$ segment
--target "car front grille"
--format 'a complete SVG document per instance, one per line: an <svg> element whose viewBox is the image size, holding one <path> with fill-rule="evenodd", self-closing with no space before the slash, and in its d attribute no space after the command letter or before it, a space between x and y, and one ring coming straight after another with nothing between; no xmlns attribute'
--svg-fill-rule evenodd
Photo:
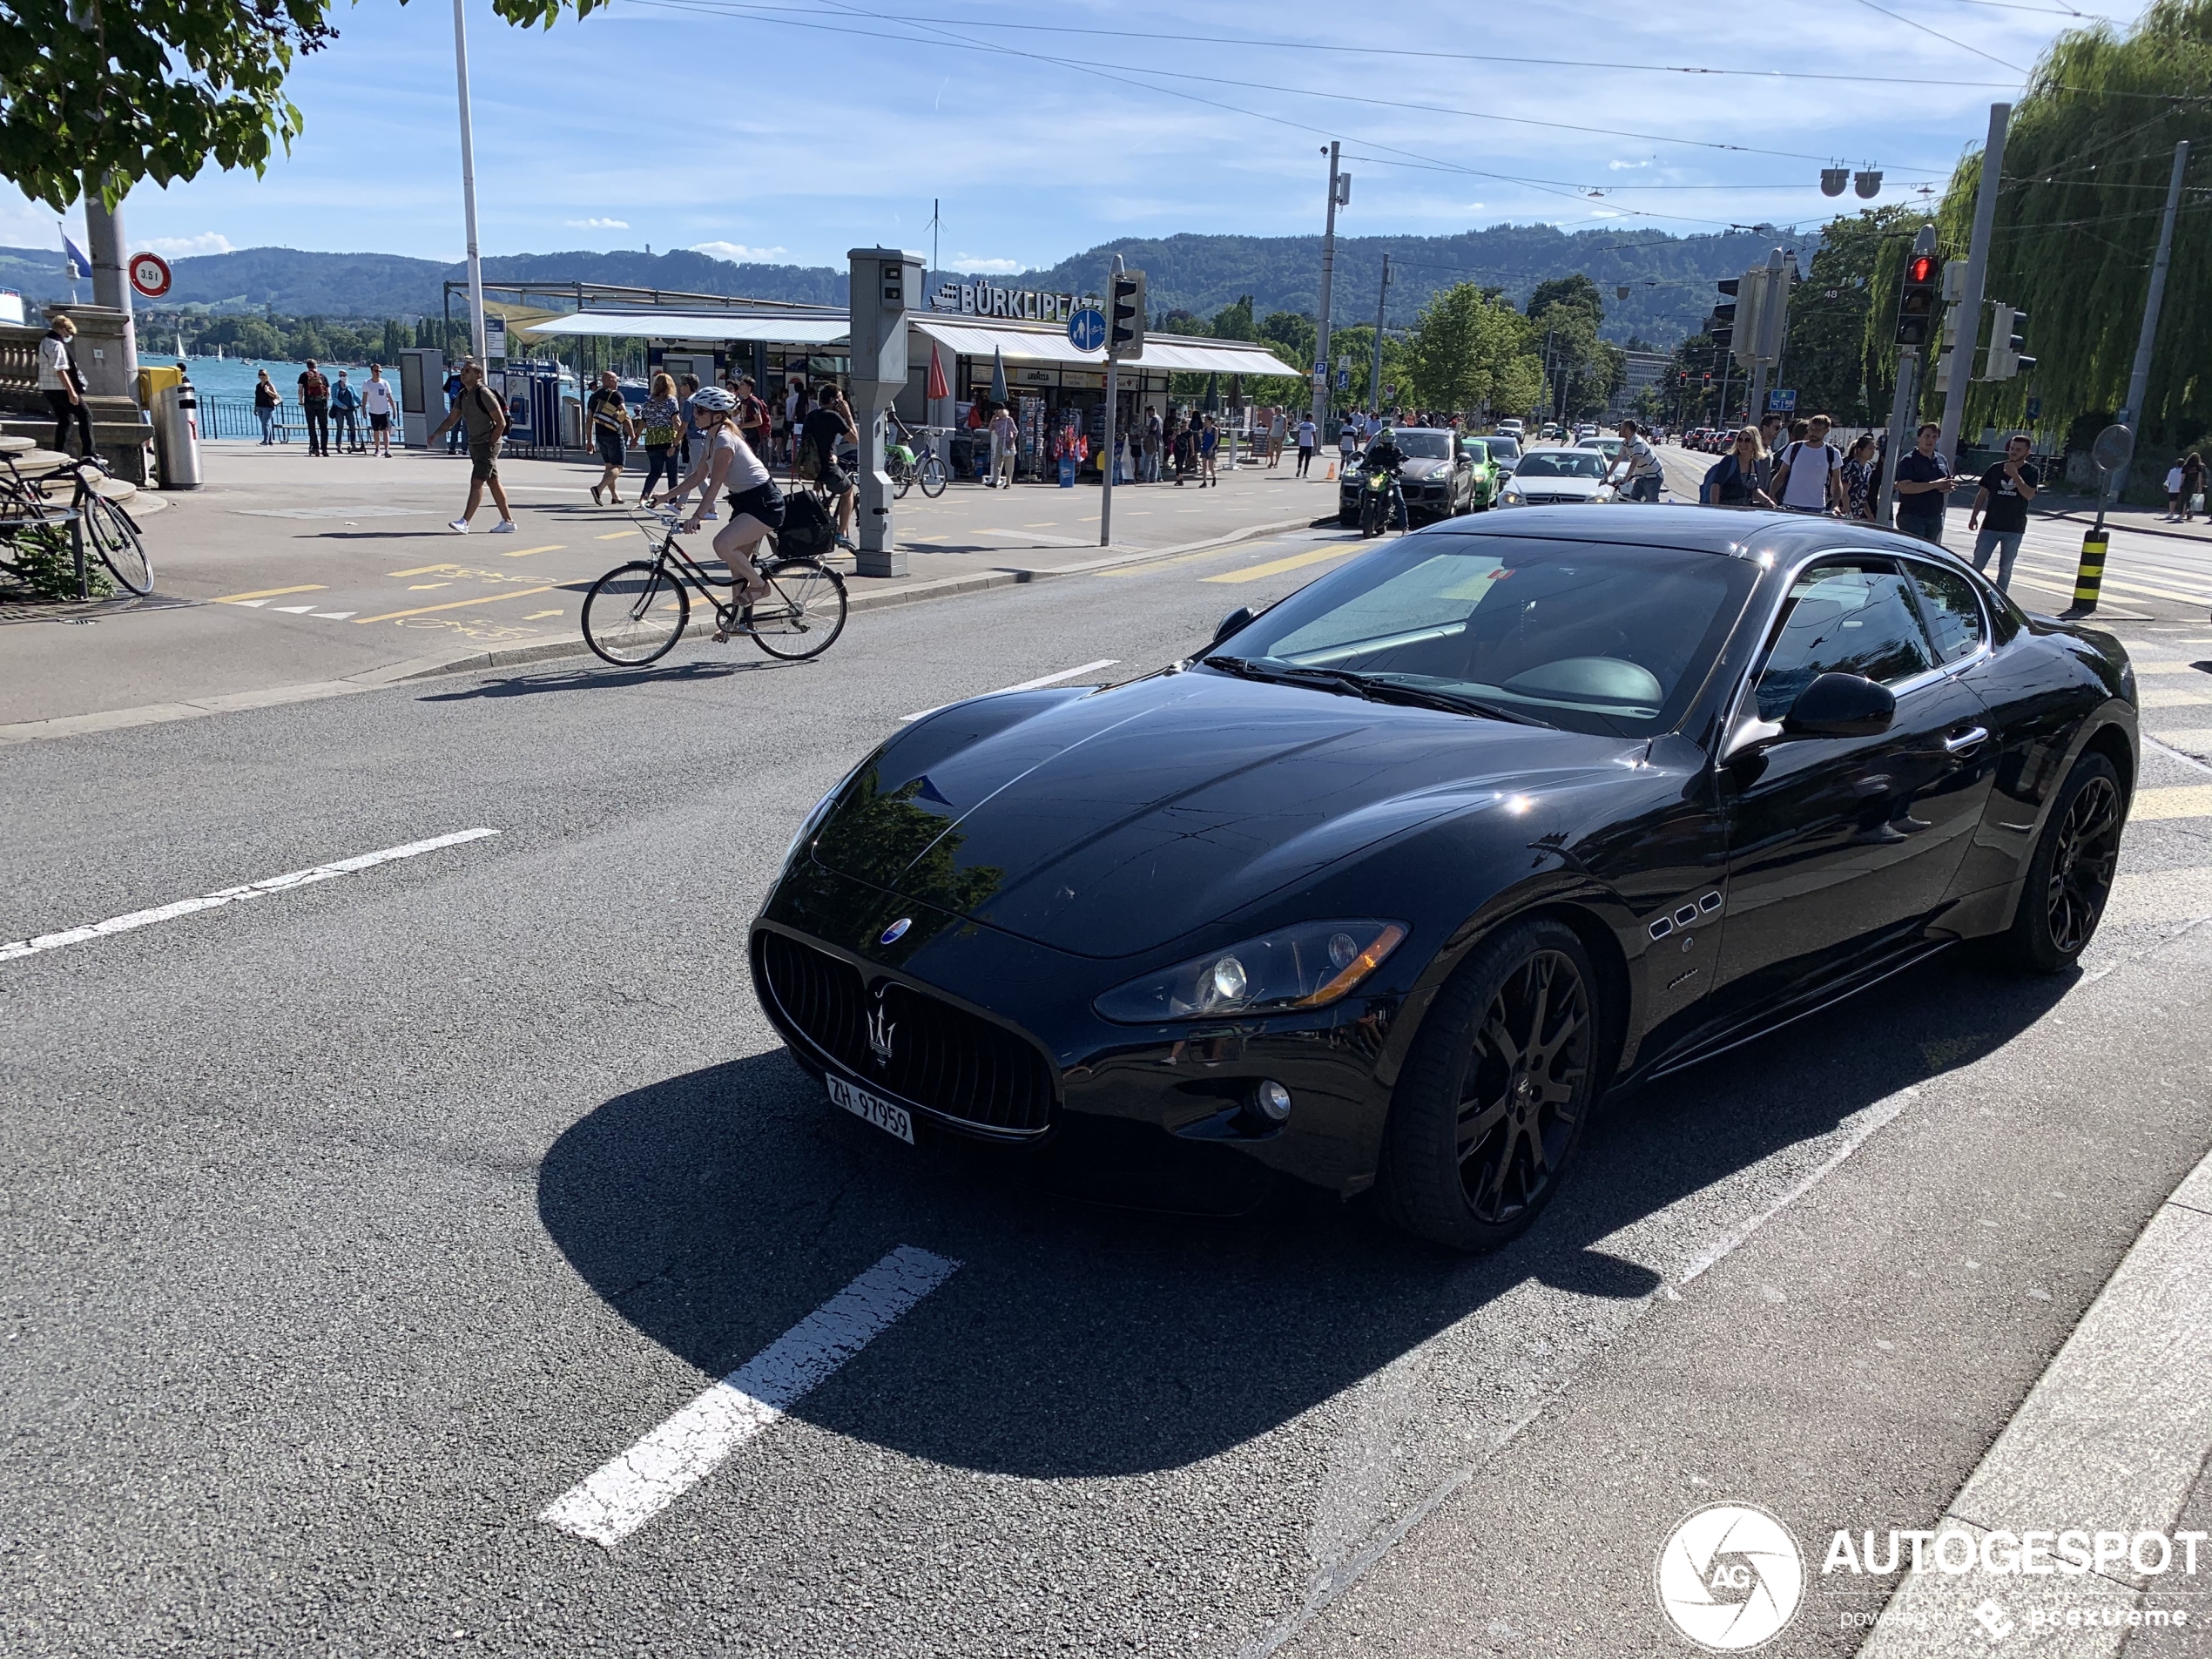
<svg viewBox="0 0 2212 1659"><path fill-rule="evenodd" d="M1038 1135L1049 1126L1055 1094L1052 1073L1042 1053L1014 1033L915 988L887 979L870 988L856 966L779 933L764 929L755 936L761 981L784 1016L816 1049L860 1080L945 1119L1001 1136ZM871 1028L886 1036L889 1059L878 1058Z"/></svg>
<svg viewBox="0 0 2212 1659"><path fill-rule="evenodd" d="M1524 492L1523 499L1527 504L1535 505L1570 503L1587 501L1588 497L1578 495Z"/></svg>

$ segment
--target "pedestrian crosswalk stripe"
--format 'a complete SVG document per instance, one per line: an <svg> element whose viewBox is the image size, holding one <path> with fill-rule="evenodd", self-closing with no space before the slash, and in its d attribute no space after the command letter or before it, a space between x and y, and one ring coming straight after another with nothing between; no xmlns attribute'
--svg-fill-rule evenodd
<svg viewBox="0 0 2212 1659"><path fill-rule="evenodd" d="M2122 871L2114 883L2103 918L2107 923L2123 925L2133 922L2193 921L2212 914L2212 867L2190 867L2148 872Z"/></svg>
<svg viewBox="0 0 2212 1659"><path fill-rule="evenodd" d="M2194 754L2212 754L2212 728L2193 728L2176 731L2157 731L2146 733L2163 744Z"/></svg>
<svg viewBox="0 0 2212 1659"><path fill-rule="evenodd" d="M2212 684L2202 690L2192 687L2183 688L2154 687L2139 691L2139 706L2153 708L2192 705L2212 704Z"/></svg>
<svg viewBox="0 0 2212 1659"><path fill-rule="evenodd" d="M2139 657L2133 659L2137 674L2203 672L2193 662L2179 659L2159 661L2146 661ZM2212 685L2212 679L2209 679L2208 684Z"/></svg>
<svg viewBox="0 0 2212 1659"><path fill-rule="evenodd" d="M273 614L284 614L304 615L313 610L314 605L310 604L293 606L278 607L273 608Z"/></svg>
<svg viewBox="0 0 2212 1659"><path fill-rule="evenodd" d="M2212 817L2212 784L2138 789L2134 795L2129 812L2130 820L2138 821Z"/></svg>
<svg viewBox="0 0 2212 1659"><path fill-rule="evenodd" d="M1361 551L1363 543L1331 546L1203 578L1205 582L1217 583L1249 582L1303 568L1318 563L1343 557Z"/></svg>

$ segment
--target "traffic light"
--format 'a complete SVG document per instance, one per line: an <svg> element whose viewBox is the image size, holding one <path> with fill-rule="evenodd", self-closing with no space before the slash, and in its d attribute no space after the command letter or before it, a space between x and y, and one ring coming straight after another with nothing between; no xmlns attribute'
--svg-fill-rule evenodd
<svg viewBox="0 0 2212 1659"><path fill-rule="evenodd" d="M1146 276L1142 270L1126 270L1110 276L1108 350L1109 356L1125 360L1142 358L1146 330Z"/></svg>
<svg viewBox="0 0 2212 1659"><path fill-rule="evenodd" d="M2036 359L2022 354L2027 314L2007 305L1998 303L1993 305L1993 321L1985 379L1991 381L2009 380L2025 369L2033 369Z"/></svg>
<svg viewBox="0 0 2212 1659"><path fill-rule="evenodd" d="M1932 253L1914 253L1907 262L1902 284L1894 342L1900 347L1920 347L1930 343L1934 329L1941 265Z"/></svg>
<svg viewBox="0 0 2212 1659"><path fill-rule="evenodd" d="M1716 287L1724 299L1716 303L1712 314L1706 320L1705 332L1716 347L1725 351L1731 342L1737 310L1736 297L1739 293L1740 281L1737 278L1719 280Z"/></svg>

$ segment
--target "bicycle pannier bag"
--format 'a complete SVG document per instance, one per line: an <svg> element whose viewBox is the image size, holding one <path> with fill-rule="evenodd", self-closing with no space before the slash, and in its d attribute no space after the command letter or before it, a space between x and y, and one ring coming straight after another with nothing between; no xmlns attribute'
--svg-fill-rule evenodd
<svg viewBox="0 0 2212 1659"><path fill-rule="evenodd" d="M817 557L827 555L834 546L834 523L814 494L801 491L792 494L786 499L784 521L777 537L779 555L789 557Z"/></svg>

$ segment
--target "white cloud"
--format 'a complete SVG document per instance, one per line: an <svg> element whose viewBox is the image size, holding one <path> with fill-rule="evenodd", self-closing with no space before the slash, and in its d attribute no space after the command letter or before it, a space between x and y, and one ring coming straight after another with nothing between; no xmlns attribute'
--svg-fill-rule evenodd
<svg viewBox="0 0 2212 1659"><path fill-rule="evenodd" d="M570 219L563 221L567 227L596 230L617 229L627 230L630 226L627 221L611 218L593 217L578 219Z"/></svg>
<svg viewBox="0 0 2212 1659"><path fill-rule="evenodd" d="M1652 165L1649 160L1634 162L1616 159L1608 162L1608 171L1621 171L1647 168Z"/></svg>
<svg viewBox="0 0 2212 1659"><path fill-rule="evenodd" d="M1478 201L1465 204L1463 211L1476 212L1484 211L1487 204Z"/></svg>
<svg viewBox="0 0 2212 1659"><path fill-rule="evenodd" d="M725 240L716 240L693 245L690 251L698 252L716 259L734 263L767 261L787 253L786 247L753 247Z"/></svg>
<svg viewBox="0 0 2212 1659"><path fill-rule="evenodd" d="M158 237L146 239L142 245L152 252L168 258L226 253L233 251L233 244L221 233L207 232L191 237Z"/></svg>
<svg viewBox="0 0 2212 1659"><path fill-rule="evenodd" d="M946 264L946 268L955 273L975 274L1012 274L1026 269L1025 262L1004 258L984 258L961 253Z"/></svg>

